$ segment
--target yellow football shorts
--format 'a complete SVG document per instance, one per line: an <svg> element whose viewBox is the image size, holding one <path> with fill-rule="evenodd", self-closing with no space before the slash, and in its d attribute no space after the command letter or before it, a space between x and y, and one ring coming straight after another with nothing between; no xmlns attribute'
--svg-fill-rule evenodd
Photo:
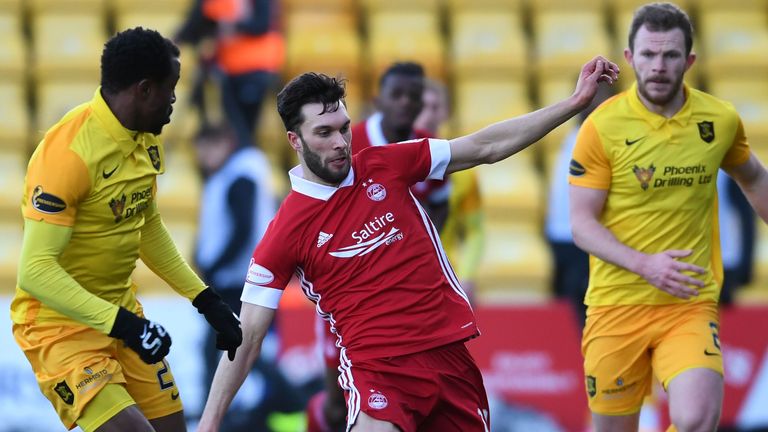
<svg viewBox="0 0 768 432"><path fill-rule="evenodd" d="M135 353L120 342L89 327L77 324L65 325L58 323L40 323L36 324L14 324L13 329L14 338L25 354L33 369L41 391L52 404L66 428L73 429L86 406L108 383L124 385L127 392L121 401L112 400L111 404L114 411L110 416L94 416L102 419L101 424L129 405L136 404L148 419L159 418L182 410L182 403L169 366L166 360L152 365L145 364ZM89 418L93 418L95 413L89 412Z"/></svg>
<svg viewBox="0 0 768 432"><path fill-rule="evenodd" d="M650 394L653 373L666 389L670 381L680 373L693 368L707 368L723 374L723 365L719 337L719 318L717 304L713 302L698 302L685 304L667 305L629 305L589 307L582 342L582 353L584 357L585 382L589 406L593 413L605 415L627 415L639 412L645 396Z"/></svg>

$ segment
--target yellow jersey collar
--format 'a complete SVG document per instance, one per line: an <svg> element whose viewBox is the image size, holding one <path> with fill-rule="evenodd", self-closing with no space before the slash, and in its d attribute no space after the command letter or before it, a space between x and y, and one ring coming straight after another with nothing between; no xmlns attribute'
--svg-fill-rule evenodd
<svg viewBox="0 0 768 432"><path fill-rule="evenodd" d="M687 84L683 83L683 89L685 97L684 105L681 108L674 116L669 119L663 116L650 111L643 103L640 99L638 93L637 82L635 81L628 92L629 105L648 123L655 129L659 129L667 122L674 122L685 126L689 121L692 113L691 104L691 93Z"/></svg>
<svg viewBox="0 0 768 432"><path fill-rule="evenodd" d="M95 114L102 123L107 131L112 137L119 148L124 158L134 152L139 143L145 141L142 133L138 133L123 126L108 106L101 93L101 85L96 90L93 98L90 104Z"/></svg>

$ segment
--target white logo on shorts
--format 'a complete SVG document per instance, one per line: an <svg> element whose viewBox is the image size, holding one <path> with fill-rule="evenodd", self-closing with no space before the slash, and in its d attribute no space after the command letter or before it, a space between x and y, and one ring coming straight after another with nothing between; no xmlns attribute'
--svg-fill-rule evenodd
<svg viewBox="0 0 768 432"><path fill-rule="evenodd" d="M379 410L386 408L388 404L388 400L384 395L377 391L370 395L368 399L368 406L374 409Z"/></svg>

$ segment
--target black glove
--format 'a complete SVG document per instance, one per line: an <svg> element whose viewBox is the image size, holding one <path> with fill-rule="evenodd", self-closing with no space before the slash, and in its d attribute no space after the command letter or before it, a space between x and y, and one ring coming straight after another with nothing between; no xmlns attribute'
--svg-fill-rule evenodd
<svg viewBox="0 0 768 432"><path fill-rule="evenodd" d="M172 341L170 335L161 325L138 316L124 308L120 306L111 331L108 336L122 340L126 346L135 351L144 362L148 364L153 364L158 362L168 355Z"/></svg>
<svg viewBox="0 0 768 432"><path fill-rule="evenodd" d="M241 345L243 339L239 318L212 288L206 288L194 299L192 303L197 309L199 313L203 314L208 322L216 332L216 348L220 350L226 350L230 361L234 360L237 347Z"/></svg>

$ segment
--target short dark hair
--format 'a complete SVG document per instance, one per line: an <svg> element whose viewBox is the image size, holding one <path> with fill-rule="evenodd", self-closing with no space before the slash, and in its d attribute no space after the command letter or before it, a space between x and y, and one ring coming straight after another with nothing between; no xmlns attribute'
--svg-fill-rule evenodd
<svg viewBox="0 0 768 432"><path fill-rule="evenodd" d="M339 103L344 101L345 95L345 79L337 77L332 77L319 73L304 73L290 81L277 95L277 109L287 131L297 132L298 128L304 121L301 109L305 104L314 103L323 103L323 110L320 114L328 112L335 112L339 107Z"/></svg>
<svg viewBox="0 0 768 432"><path fill-rule="evenodd" d="M204 140L225 138L234 142L237 140L237 134L229 122L223 119L216 122L206 122L202 124L195 138L197 142Z"/></svg>
<svg viewBox="0 0 768 432"><path fill-rule="evenodd" d="M118 33L105 43L101 58L101 85L103 90L112 94L119 92L144 79L150 79L154 81L161 81L167 78L172 72L174 59L179 57L180 52L177 46L170 40L164 37L158 31L136 27Z"/></svg>
<svg viewBox="0 0 768 432"><path fill-rule="evenodd" d="M693 27L687 14L676 5L669 3L651 3L638 8L634 14L633 20L630 29L628 40L630 51L634 52L634 43L636 35L640 28L644 25L651 31L667 31L679 28L683 32L685 39L686 51L686 55L691 53L693 42Z"/></svg>
<svg viewBox="0 0 768 432"><path fill-rule="evenodd" d="M413 62L396 62L384 71L379 80L379 90L383 87L386 80L393 75L410 76L408 77L425 78L425 73L423 68L420 64Z"/></svg>

